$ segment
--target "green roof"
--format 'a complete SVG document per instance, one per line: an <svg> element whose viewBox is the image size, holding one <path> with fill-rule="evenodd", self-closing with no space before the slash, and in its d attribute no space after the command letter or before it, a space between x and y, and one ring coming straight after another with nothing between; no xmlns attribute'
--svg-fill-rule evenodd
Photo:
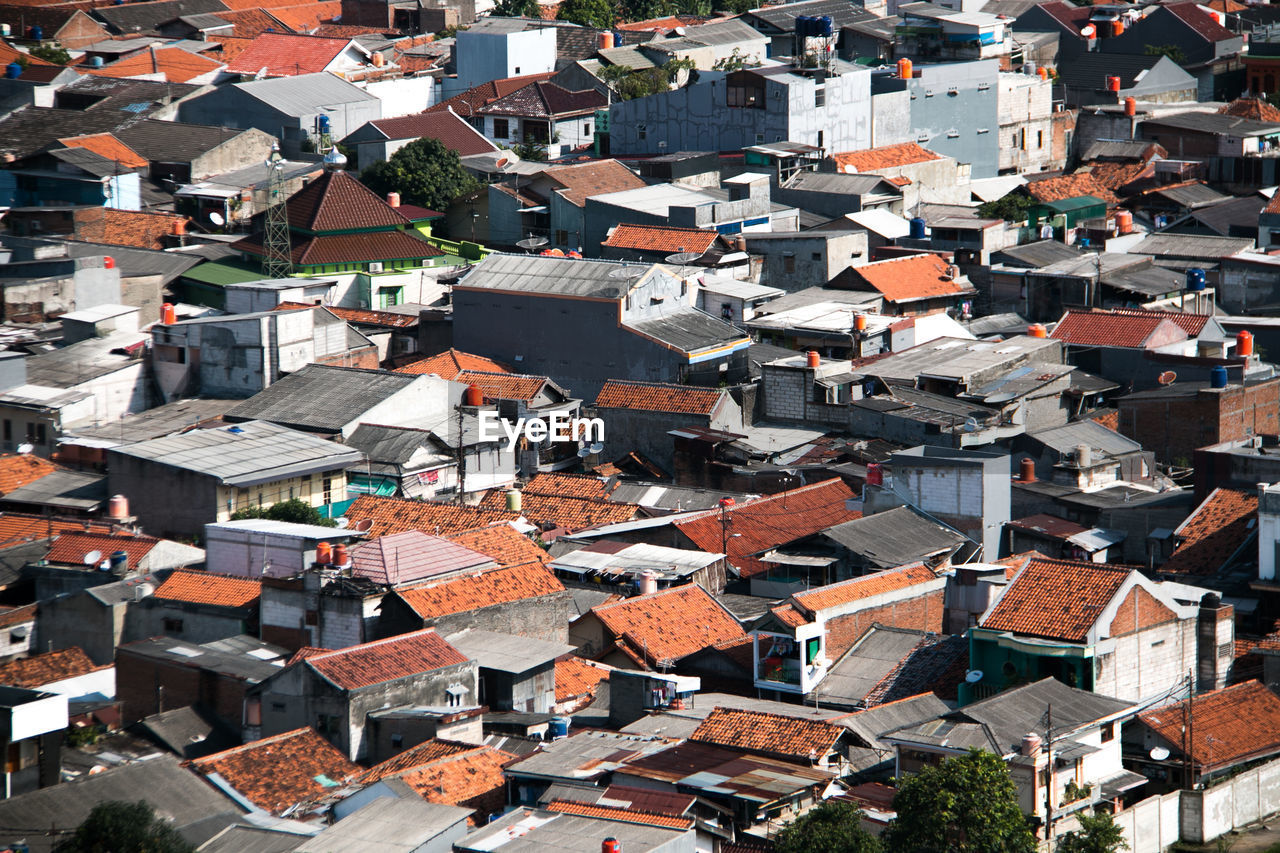
<svg viewBox="0 0 1280 853"><path fill-rule="evenodd" d="M209 261L191 268L181 275L183 279L220 286L237 283L261 280L264 276L261 268L237 261Z"/></svg>
<svg viewBox="0 0 1280 853"><path fill-rule="evenodd" d="M1040 206L1062 213L1070 212L1098 206L1106 207L1106 201L1093 196L1085 195L1054 201L1040 203Z"/></svg>

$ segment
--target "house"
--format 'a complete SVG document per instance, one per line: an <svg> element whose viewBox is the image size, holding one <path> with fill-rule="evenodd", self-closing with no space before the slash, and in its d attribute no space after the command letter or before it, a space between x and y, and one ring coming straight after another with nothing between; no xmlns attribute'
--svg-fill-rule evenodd
<svg viewBox="0 0 1280 853"><path fill-rule="evenodd" d="M289 732L300 721L318 721L318 732L353 761L368 756L371 742L366 732L367 715L372 711L400 705L458 708L475 706L478 695L477 665L444 640L435 630L425 629L333 651L306 648L295 655L290 664L252 689L247 705L252 708L256 702L261 718L261 733L268 736Z"/></svg>
<svg viewBox="0 0 1280 853"><path fill-rule="evenodd" d="M883 737L896 748L895 777L904 778L975 748L1003 758L1009 770L1022 812L1038 822L1050 838L1054 822L1103 801L1117 799L1124 793L1145 784L1145 778L1124 768L1118 730L1136 715L1140 707L1131 700L1117 699L1069 687L1052 678L1044 678L949 712L927 722L898 729ZM1045 724L1046 714L1051 715L1052 726Z"/></svg>
<svg viewBox="0 0 1280 853"><path fill-rule="evenodd" d="M1014 453L1010 457L1015 466L1021 466L1026 458L1034 460L1037 479L1083 489L1094 488L1116 482L1150 483L1155 474L1154 454L1142 448L1141 444L1091 420L1078 420L1059 427L1035 431L1016 438L1011 444Z"/></svg>
<svg viewBox="0 0 1280 853"><path fill-rule="evenodd" d="M1145 103L1168 103L1193 102L1197 100L1197 79L1167 56L1143 54L1139 52L1121 54L1088 52L1057 67L1065 103L1072 107L1122 103L1128 96ZM1107 89L1107 77L1120 77L1119 91Z"/></svg>
<svg viewBox="0 0 1280 853"><path fill-rule="evenodd" d="M1142 54L1149 44L1167 45L1177 50L1178 64L1195 75L1198 83L1196 101L1219 100L1225 92L1237 93L1239 73L1243 66L1239 56L1244 50L1244 37L1238 32L1233 32L1224 26L1225 20L1194 3L1173 3L1159 7L1141 17L1122 32L1103 41L1099 48L1103 54Z"/></svg>
<svg viewBox="0 0 1280 853"><path fill-rule="evenodd" d="M370 424L358 425L344 443L362 453L362 459L347 472L347 493L367 494L401 498L431 499L455 493L459 486L457 455L430 430Z"/></svg>
<svg viewBox="0 0 1280 853"><path fill-rule="evenodd" d="M895 30L900 39L896 55L916 59L939 59L965 61L1009 57L1013 48L1013 29L1005 17L987 12L959 9L908 2L898 2L896 17L901 19Z"/></svg>
<svg viewBox="0 0 1280 853"><path fill-rule="evenodd" d="M960 307L962 302L971 300L978 291L959 270L937 255L928 254L885 260L849 267L831 280L829 286L840 289L862 290L878 292L884 299L886 313L910 316L945 311L965 313Z"/></svg>
<svg viewBox="0 0 1280 853"><path fill-rule="evenodd" d="M345 499L345 471L359 459L359 454L333 442L263 421L248 421L231 427L202 429L107 450L108 487L112 494L126 494L139 521L149 529L200 537L206 523L226 521L237 509L266 505L296 497L317 508Z"/></svg>
<svg viewBox="0 0 1280 853"><path fill-rule="evenodd" d="M127 578L59 594L42 601L36 615L35 638L32 642L33 647L50 651L74 647L82 648L97 665L109 664L114 660L116 648L124 639L127 613L130 604L145 596L159 584L152 575L135 575Z"/></svg>
<svg viewBox="0 0 1280 853"><path fill-rule="evenodd" d="M408 849L435 849L434 845L445 845L440 849L449 849L467 833L468 809L432 802L417 798L378 797L340 819L294 849L300 853L322 853L327 850L361 848L372 844L381 847L394 826L399 831L395 833Z"/></svg>
<svg viewBox="0 0 1280 853"><path fill-rule="evenodd" d="M476 111L476 118L483 122L482 133L499 145L508 141L545 147L550 158L563 156L592 144L595 138L595 119L597 111L607 107L609 102L605 95L592 88L580 91L571 91L550 81L537 81L488 103Z"/></svg>
<svg viewBox="0 0 1280 853"><path fill-rule="evenodd" d="M849 733L840 725L818 720L806 720L753 710L716 707L687 739L691 742L708 743L749 753L813 766L838 770L844 766L844 752Z"/></svg>
<svg viewBox="0 0 1280 853"><path fill-rule="evenodd" d="M20 35L29 33L31 27L40 26L42 38L50 40L69 50L79 50L108 38L108 30L102 23L94 19L85 11L78 8L34 7L7 4L0 7L0 23L8 24L13 32Z"/></svg>
<svg viewBox="0 0 1280 853"><path fill-rule="evenodd" d="M580 251L584 248L592 248L587 241L585 216L586 200L590 196L643 188L646 183L624 165L614 159L579 164L547 166L528 176L520 175L513 180L489 184L488 196L490 241L496 245L512 247L530 235L543 236L556 248Z"/></svg>
<svg viewBox="0 0 1280 853"><path fill-rule="evenodd" d="M556 702L556 660L574 650L572 645L480 629L469 629L449 636L445 639L478 666L479 690L477 701L493 711L510 711L536 714L551 713Z"/></svg>
<svg viewBox="0 0 1280 853"><path fill-rule="evenodd" d="M227 72L252 81L270 78L289 77L326 73L346 79L358 78L360 73L383 65L376 65L370 51L357 40L279 32L265 32L256 36L247 48L239 53L227 66Z"/></svg>
<svg viewBox="0 0 1280 853"><path fill-rule="evenodd" d="M455 344L464 351L479 353L533 374L549 376L586 399L596 394L610 378L685 382L698 385L733 384L746 377L746 352L751 342L743 332L690 306L686 284L659 267L645 268L609 262L495 254L466 274L453 288ZM580 358L584 350L595 354L590 360ZM626 278L613 273L627 269Z"/></svg>
<svg viewBox="0 0 1280 853"><path fill-rule="evenodd" d="M781 288L758 285L719 275L703 274L697 291L695 306L736 326L741 326L750 321L765 304L784 295L786 291Z"/></svg>
<svg viewBox="0 0 1280 853"><path fill-rule="evenodd" d="M416 311L412 313L398 313L392 310L378 310L333 306L325 308L377 346L376 356L378 364L392 365L416 356L419 339L419 317ZM276 305L276 310L291 310L314 307L313 304L284 301Z"/></svg>
<svg viewBox="0 0 1280 853"><path fill-rule="evenodd" d="M362 535L356 530L259 518L246 518L206 524L202 535L207 548L207 569L220 574L243 578L290 578L304 573L317 562L317 553L326 542L333 552L339 545L351 547Z"/></svg>
<svg viewBox="0 0 1280 853"><path fill-rule="evenodd" d="M363 169L379 161L389 159L399 149L421 138L436 139L462 157L496 151L497 147L481 133L450 109L404 116L371 120L342 139L341 144L355 151L356 160Z"/></svg>
<svg viewBox="0 0 1280 853"><path fill-rule="evenodd" d="M129 614L129 635L139 638L163 635L185 640L192 643L205 643L243 634L258 635L258 606L261 593L261 580L226 576L205 572L179 570L172 573L152 594L139 601Z"/></svg>
<svg viewBox="0 0 1280 853"><path fill-rule="evenodd" d="M154 43L145 50L109 63L99 73L110 77L155 80L194 85L203 85L215 83L222 77L223 63L211 58L178 47L160 48Z"/></svg>
<svg viewBox="0 0 1280 853"><path fill-rule="evenodd" d="M37 599L97 585L140 573L163 572L200 563L205 557L203 550L185 544L134 533L126 529L101 530L71 527L57 534L40 560L26 567L25 574L35 581ZM96 553L101 556L90 559L86 558Z"/></svg>
<svg viewBox="0 0 1280 853"><path fill-rule="evenodd" d="M687 427L696 427L740 433L744 425L743 411L730 394L725 390L658 383L608 380L594 402L595 409L604 420L609 443L614 453L638 452L665 470L674 471L674 451L669 432Z"/></svg>
<svg viewBox="0 0 1280 853"><path fill-rule="evenodd" d="M456 42L456 79L448 81L447 96L452 97L457 93L495 81L502 81L513 77L549 74L557 69L558 28L543 26L539 19L487 17L462 30Z"/></svg>
<svg viewBox="0 0 1280 853"><path fill-rule="evenodd" d="M722 594L726 583L726 570L723 555L647 544L630 544L601 540L586 544L561 537L557 539L557 553L549 564L562 580L576 584L575 589L580 590L600 583L599 591L614 590L623 594L634 588L643 588L651 578L659 589L691 582L701 586L714 595ZM564 546L575 549L564 552Z"/></svg>
<svg viewBox="0 0 1280 853"><path fill-rule="evenodd" d="M773 189L773 198L780 203L790 205L812 213L833 218L843 216L848 213L869 210L884 210L901 215L903 211L903 191L892 179L873 173L863 174L818 172L805 170L797 172Z"/></svg>
<svg viewBox="0 0 1280 853"><path fill-rule="evenodd" d="M416 361L396 369L397 373L416 374L435 374L443 379L453 381L461 371L470 370L488 373L498 373L511 372L507 367L491 359L450 348L440 353Z"/></svg>
<svg viewBox="0 0 1280 853"><path fill-rule="evenodd" d="M239 799L266 813L278 816L292 814L331 797L347 777L361 770L312 728L304 727L249 742L234 748L193 760L190 766L206 778L214 776Z"/></svg>
<svg viewBox="0 0 1280 853"><path fill-rule="evenodd" d="M431 530L435 535L450 536L501 522L515 521L519 516L515 511L500 511L447 503L424 501L414 501L369 495L361 495L347 508L346 515L353 525L368 519L371 523L367 535L374 537L410 530Z"/></svg>
<svg viewBox="0 0 1280 853"><path fill-rule="evenodd" d="M1120 411L1119 431L1154 451L1158 460L1176 463L1180 458L1190 463L1196 448L1244 439L1254 435L1275 434L1280 427L1277 421L1277 406L1280 393L1280 378L1254 379L1232 382L1220 375L1207 381L1180 381L1127 395L1117 400Z"/></svg>
<svg viewBox="0 0 1280 853"><path fill-rule="evenodd" d="M116 681L114 666L108 665L95 665L80 648L70 647L65 649L41 653L0 665L0 685L62 695L72 704L115 699Z"/></svg>
<svg viewBox="0 0 1280 853"><path fill-rule="evenodd" d="M53 205L83 205L132 211L140 208L141 182L138 172L147 165L126 167L120 160L111 159L87 148L76 146L53 149L30 155L9 164L5 181L14 186L16 192L6 194L10 205L18 207L36 206L42 203Z"/></svg>
<svg viewBox="0 0 1280 853"><path fill-rule="evenodd" d="M803 48L796 41L797 18L804 16L831 16L834 31L839 33L842 27L874 19L875 15L885 13L884 4L873 3L871 7L849 6L842 3L825 0L809 0L792 8L763 7L749 11L743 17L743 21L757 31L770 39L765 56L785 56L794 57L803 53Z"/></svg>
<svg viewBox="0 0 1280 853"><path fill-rule="evenodd" d="M1219 656L1219 649L1229 644L1234 634L1232 607L1221 604L1216 595L1193 588L1175 589L1150 581L1133 569L1085 562L1030 558L969 631L971 667L984 673L982 680L961 685L961 703L990 696L1011 685L1049 675L1068 685L1136 702L1182 688L1186 672L1196 670L1200 691L1222 687L1231 658ZM1187 595L1203 595L1202 600L1186 602Z"/></svg>
<svg viewBox="0 0 1280 853"><path fill-rule="evenodd" d="M741 235L739 239L752 259L752 268L759 268L759 281L761 285L778 287L788 292L794 292L811 287L824 287L854 264L869 258L866 233L851 227L838 227L843 220L836 220L831 228L822 228L803 231L776 230L770 233L753 232Z"/></svg>
<svg viewBox="0 0 1280 853"><path fill-rule="evenodd" d="M1174 159L1203 159L1217 156L1240 158L1255 156L1274 148L1280 140L1280 123L1242 118L1214 113L1183 112L1146 118L1138 125L1142 138L1161 144Z"/></svg>
<svg viewBox="0 0 1280 853"><path fill-rule="evenodd" d="M689 263L700 266L714 266L720 263L723 256L730 253L731 243L712 228L674 228L655 225L635 225L623 223L614 228L601 244L601 257L623 260L636 260L649 263L661 263L673 255L680 254L697 255Z"/></svg>

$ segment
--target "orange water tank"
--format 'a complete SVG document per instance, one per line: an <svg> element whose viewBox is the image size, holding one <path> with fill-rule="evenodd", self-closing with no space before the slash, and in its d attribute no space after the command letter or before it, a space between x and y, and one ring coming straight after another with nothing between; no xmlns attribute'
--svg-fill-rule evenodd
<svg viewBox="0 0 1280 853"><path fill-rule="evenodd" d="M1111 36L1117 36L1122 35L1125 29L1125 25L1123 20L1116 19L1118 20L1113 21L1111 27Z"/></svg>
<svg viewBox="0 0 1280 853"><path fill-rule="evenodd" d="M1040 67L1037 70L1037 74L1040 80L1047 80L1049 76L1048 68Z"/></svg>
<svg viewBox="0 0 1280 853"><path fill-rule="evenodd" d="M614 33L610 31L604 31L599 34L598 44L599 43L598 50L605 50L612 49L615 45Z"/></svg>
<svg viewBox="0 0 1280 853"><path fill-rule="evenodd" d="M104 269L115 269L115 262L113 257L109 256L104 256Z"/></svg>
<svg viewBox="0 0 1280 853"><path fill-rule="evenodd" d="M806 354L806 364L808 368L816 368L820 366L821 360L820 354L814 350L809 350Z"/></svg>
<svg viewBox="0 0 1280 853"><path fill-rule="evenodd" d="M868 317L864 314L860 313L855 315L854 322L854 326L855 330L861 332L866 330L868 325Z"/></svg>
<svg viewBox="0 0 1280 853"><path fill-rule="evenodd" d="M1120 92L1122 81L1120 77L1116 76L1108 76L1106 79L1106 89L1110 92Z"/></svg>
<svg viewBox="0 0 1280 853"><path fill-rule="evenodd" d="M734 498L730 497L724 497L719 500L718 504L721 509L726 510L735 506L736 502Z"/></svg>
<svg viewBox="0 0 1280 853"><path fill-rule="evenodd" d="M865 482L869 485L883 485L883 469L880 463L871 462L867 464Z"/></svg>
<svg viewBox="0 0 1280 853"><path fill-rule="evenodd" d="M185 235L186 231L187 220L179 218L172 220L171 230L173 235L178 236Z"/></svg>
<svg viewBox="0 0 1280 853"><path fill-rule="evenodd" d="M1237 335L1237 356L1251 356L1253 353L1253 336L1248 330L1241 330Z"/></svg>
<svg viewBox="0 0 1280 853"><path fill-rule="evenodd" d="M1035 338L1048 338L1047 328L1042 324L1036 323L1030 325L1027 330L1027 336Z"/></svg>
<svg viewBox="0 0 1280 853"><path fill-rule="evenodd" d="M1136 116L1137 108L1137 102L1135 98L1131 97L1126 97L1124 101L1124 111L1126 116L1131 117Z"/></svg>
<svg viewBox="0 0 1280 853"><path fill-rule="evenodd" d="M1035 463L1032 458L1026 457L1022 459L1020 466L1020 480L1025 483L1030 483L1036 481L1035 468Z"/></svg>
<svg viewBox="0 0 1280 853"><path fill-rule="evenodd" d="M176 309L174 305L170 303L162 303L162 315L161 322L165 325L171 325L177 323L176 313Z"/></svg>
<svg viewBox="0 0 1280 853"><path fill-rule="evenodd" d="M903 58L898 60L897 65L898 77L901 79L911 79L913 75L913 62L909 59Z"/></svg>
<svg viewBox="0 0 1280 853"><path fill-rule="evenodd" d="M338 566L345 566L349 564L350 560L346 545L342 543L338 543L333 546L332 564Z"/></svg>
<svg viewBox="0 0 1280 853"><path fill-rule="evenodd" d="M109 517L116 520L120 520L128 518L129 514L129 504L126 496L118 494L113 496L109 499L108 512Z"/></svg>
<svg viewBox="0 0 1280 853"><path fill-rule="evenodd" d="M1134 220L1132 212L1125 210L1121 210L1116 213L1115 217L1118 233L1122 235L1133 233L1133 222Z"/></svg>
<svg viewBox="0 0 1280 853"><path fill-rule="evenodd" d="M393 191L387 194L387 204L395 209L401 206L401 196L399 192Z"/></svg>
<svg viewBox="0 0 1280 853"><path fill-rule="evenodd" d="M326 541L322 541L317 544L316 555L316 562L323 565L332 564L332 546L330 542Z"/></svg>
<svg viewBox="0 0 1280 853"><path fill-rule="evenodd" d="M467 387L464 396L464 405L474 407L478 407L483 405L484 398L483 391L476 385L471 385Z"/></svg>
<svg viewBox="0 0 1280 853"><path fill-rule="evenodd" d="M385 63L385 55L381 52L373 52L371 56L372 64L376 67L383 67Z"/></svg>

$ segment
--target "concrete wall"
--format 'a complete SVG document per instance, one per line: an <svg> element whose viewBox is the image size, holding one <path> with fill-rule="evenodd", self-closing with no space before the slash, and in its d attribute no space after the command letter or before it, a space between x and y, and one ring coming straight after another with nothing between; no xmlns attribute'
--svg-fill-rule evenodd
<svg viewBox="0 0 1280 853"><path fill-rule="evenodd" d="M1243 827L1280 812L1280 760L1273 760L1202 790L1181 791L1180 835L1184 841L1199 843L1211 842L1234 829Z"/></svg>
<svg viewBox="0 0 1280 853"><path fill-rule="evenodd" d="M762 265L759 284L781 288L790 292L814 286L821 287L845 269L856 264L865 263L868 258L867 234L864 230L845 233L799 232L784 236L777 232L767 237L745 236L748 253L762 257Z"/></svg>
<svg viewBox="0 0 1280 853"><path fill-rule="evenodd" d="M256 625L250 626L252 612L238 609L215 607L178 601L169 601L153 598L145 598L130 607L126 620L124 642L131 642L157 636L168 636L197 644L211 642L239 635L256 633Z"/></svg>
<svg viewBox="0 0 1280 853"><path fill-rule="evenodd" d="M425 620L406 605L396 596L388 596L383 602L378 624L379 637L390 637L427 627L434 627L441 635L449 635L473 628L491 630L495 624L505 633L557 642L569 642L569 622L572 606L572 597L567 590L548 595L518 600L431 618Z"/></svg>
<svg viewBox="0 0 1280 853"><path fill-rule="evenodd" d="M911 94L910 120L918 142L924 147L971 165L973 179L998 175L1000 150L1009 140L998 140L999 125L998 60L983 60L974 62L916 66L920 74L907 83Z"/></svg>
<svg viewBox="0 0 1280 853"><path fill-rule="evenodd" d="M486 82L517 76L554 72L557 55L557 27L530 29L519 32L493 32L482 26L474 30L460 30L457 35L456 48L457 78L446 82L446 98Z"/></svg>
<svg viewBox="0 0 1280 853"><path fill-rule="evenodd" d="M127 604L105 605L86 592L75 592L40 603L37 614L35 647L42 651L60 650L74 646L80 647L96 665L111 664L115 658L115 650L123 634Z"/></svg>
<svg viewBox="0 0 1280 853"><path fill-rule="evenodd" d="M620 455L633 450L651 460L668 472L674 472L674 439L667 433L671 430L697 426L739 432L744 428L741 408L725 394L725 401L719 408L718 416L709 417L691 414L646 411L629 409L600 409L599 413L605 422L605 438L612 452Z"/></svg>
<svg viewBox="0 0 1280 853"><path fill-rule="evenodd" d="M129 498L131 511L149 533L166 537L198 537L202 535L204 525L218 519L219 509L217 502L218 487L213 477L156 464L139 458L112 452L108 450L108 489L111 494L123 494Z"/></svg>

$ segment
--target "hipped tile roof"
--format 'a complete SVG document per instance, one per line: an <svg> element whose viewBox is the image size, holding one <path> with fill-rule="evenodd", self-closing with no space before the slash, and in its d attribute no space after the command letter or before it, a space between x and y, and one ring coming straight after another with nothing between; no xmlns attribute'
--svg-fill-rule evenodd
<svg viewBox="0 0 1280 853"><path fill-rule="evenodd" d="M327 171L288 199L286 206L290 230L314 233L368 229L391 229L403 227L409 220L383 199L345 170Z"/></svg>
<svg viewBox="0 0 1280 853"><path fill-rule="evenodd" d="M1084 562L1044 559L1032 559L1005 589L991 613L980 624L982 628L1036 637L1074 642L1085 642L1090 630L1130 575L1131 569Z"/></svg>
<svg viewBox="0 0 1280 853"><path fill-rule="evenodd" d="M483 394L485 403L494 403L503 400L530 402L540 393L549 381L546 376L540 376L470 370L463 370L455 377L455 381L479 388Z"/></svg>
<svg viewBox="0 0 1280 853"><path fill-rule="evenodd" d="M125 169L142 169L148 167L149 161L109 133L97 133L59 139L58 142L69 148L84 148L108 160L118 163Z"/></svg>
<svg viewBox="0 0 1280 853"><path fill-rule="evenodd" d="M1241 118L1274 123L1280 123L1280 108L1275 107L1262 98L1238 98L1218 109L1216 113Z"/></svg>
<svg viewBox="0 0 1280 853"><path fill-rule="evenodd" d="M808 592L793 594L793 601L809 613L816 613L878 595L896 591L936 580L937 576L933 570L921 563L917 563L890 570L883 571L814 589Z"/></svg>
<svg viewBox="0 0 1280 853"><path fill-rule="evenodd" d="M719 235L714 229L685 228L651 225L636 225L623 223L617 226L602 245L615 248L653 253L667 253L690 252L702 254L712 247Z"/></svg>
<svg viewBox="0 0 1280 853"><path fill-rule="evenodd" d="M517 756L489 747L481 747L470 751L445 757L401 774L398 778L429 802L473 808L479 816L487 817L487 812L500 811L505 804L506 779L503 772L504 767L516 760Z"/></svg>
<svg viewBox="0 0 1280 853"><path fill-rule="evenodd" d="M954 268L942 258L933 254L924 254L874 262L845 270L841 277L865 284L879 293L889 302L906 302L971 293L975 288L966 281L960 281L958 275L952 275Z"/></svg>
<svg viewBox="0 0 1280 853"><path fill-rule="evenodd" d="M613 668L600 663L571 655L556 661L555 666L556 703L565 702L588 694L594 695L600 682L607 681Z"/></svg>
<svg viewBox="0 0 1280 853"><path fill-rule="evenodd" d="M1091 174L1085 172L1032 181L1025 185L1025 190L1036 202L1051 202L1086 196L1092 196L1110 204L1119 203L1119 198Z"/></svg>
<svg viewBox="0 0 1280 853"><path fill-rule="evenodd" d="M601 525L633 520L639 510L638 505L597 499L588 499L542 494L523 494L520 514L533 524L561 528L573 532ZM491 490L481 502L480 507L498 511L505 507L506 495L498 490Z"/></svg>
<svg viewBox="0 0 1280 853"><path fill-rule="evenodd" d="M203 774L217 773L237 791L263 810L278 816L296 805L315 801L335 792L342 780L361 769L311 728L303 728L256 741L192 761L192 765Z"/></svg>
<svg viewBox="0 0 1280 853"><path fill-rule="evenodd" d="M835 724L751 710L717 707L701 723L688 739L803 762L815 761L822 758L832 751L846 730Z"/></svg>
<svg viewBox="0 0 1280 853"><path fill-rule="evenodd" d="M186 83L196 78L213 73L222 67L222 63L208 57L180 48L168 48L152 47L137 54L115 61L92 73L98 76L125 78L138 77L145 75L163 75L164 80L175 83Z"/></svg>
<svg viewBox="0 0 1280 853"><path fill-rule="evenodd" d="M372 523L368 536L380 536L407 530L419 530L434 535L448 536L498 522L516 520L517 514L502 509L494 510L432 502L362 495L348 509L346 515L352 523L369 519Z"/></svg>
<svg viewBox="0 0 1280 853"><path fill-rule="evenodd" d="M350 43L350 38L329 38L289 33L263 32L256 37L251 45L227 65L227 71L234 74L257 75L264 69L266 77L294 76L324 71Z"/></svg>
<svg viewBox="0 0 1280 853"><path fill-rule="evenodd" d="M374 120L370 123L390 140L429 138L437 139L449 149L455 151L462 157L491 152L498 149L495 145L454 113L447 110L442 110L398 117Z"/></svg>
<svg viewBox="0 0 1280 853"><path fill-rule="evenodd" d="M608 106L608 97L594 89L572 91L549 81L537 81L507 95L491 101L477 112L484 114L517 116L523 118L551 118L592 112Z"/></svg>
<svg viewBox="0 0 1280 853"><path fill-rule="evenodd" d="M172 573L154 593L154 597L158 599L241 608L257 603L261 593L261 582L255 579L227 576L198 571L180 570Z"/></svg>
<svg viewBox="0 0 1280 853"><path fill-rule="evenodd" d="M88 242L128 247L157 250L165 248L164 238L172 233L175 222L188 222L188 217L179 215L120 210L115 208L102 208L100 216L95 214L91 219L77 223L75 239Z"/></svg>
<svg viewBox="0 0 1280 853"><path fill-rule="evenodd" d="M1169 559L1160 568L1160 572L1202 576L1211 574L1223 566L1255 532L1259 501L1257 493L1227 488L1217 488L1200 504L1176 531L1180 543Z"/></svg>
<svg viewBox="0 0 1280 853"><path fill-rule="evenodd" d="M1280 698L1260 682L1255 680L1196 696L1191 700L1188 750L1198 772L1208 772L1280 752ZM1178 702L1141 713L1139 720L1180 750L1185 742L1183 728L1187 721L1187 706L1185 702Z"/></svg>
<svg viewBox="0 0 1280 853"><path fill-rule="evenodd" d="M1134 311L1116 312L1095 309L1086 311L1071 310L1059 321L1052 334L1052 338L1077 346L1099 346L1133 348L1144 348L1164 323L1173 321L1161 314Z"/></svg>
<svg viewBox="0 0 1280 853"><path fill-rule="evenodd" d="M599 605L591 610L610 634L618 648L645 668L659 668L720 642L745 636L741 625L698 584L687 584L609 604Z"/></svg>
<svg viewBox="0 0 1280 853"><path fill-rule="evenodd" d="M330 682L343 689L355 690L467 662L468 658L450 644L433 629L428 628L402 635L333 651L312 655L305 659L305 664Z"/></svg>
<svg viewBox="0 0 1280 853"><path fill-rule="evenodd" d="M509 523L500 522L483 527L452 534L446 538L473 551L486 555L501 567L529 564L535 562L547 563L551 561L550 555L526 536L513 528Z"/></svg>
<svg viewBox="0 0 1280 853"><path fill-rule="evenodd" d="M451 109L464 119L473 115L484 106L533 82L547 79L554 75L552 71L491 81L478 85L447 100L434 105L427 112L437 112Z"/></svg>
<svg viewBox="0 0 1280 853"><path fill-rule="evenodd" d="M558 191L562 198L578 207L583 207L587 198L597 195L640 188L646 186L645 182L619 161L611 159L557 167L546 170L545 175L560 186Z"/></svg>
<svg viewBox="0 0 1280 853"><path fill-rule="evenodd" d="M531 563L486 571L478 574L400 590L397 594L422 619L429 620L446 615L474 610L519 600L537 598L563 592L564 587L551 571L541 563Z"/></svg>
<svg viewBox="0 0 1280 853"><path fill-rule="evenodd" d="M465 370L474 370L489 373L510 372L506 367L488 358L463 352L452 348L444 352L437 354L398 368L395 372L415 375L434 374L446 380L454 380L458 374Z"/></svg>
<svg viewBox="0 0 1280 853"><path fill-rule="evenodd" d="M621 380L609 380L603 386L594 403L597 408L614 408L710 416L725 397L726 392L719 389L675 384Z"/></svg>
<svg viewBox="0 0 1280 853"><path fill-rule="evenodd" d="M58 535L46 557L47 562L68 565L83 565L87 554L95 551L99 552L103 561L118 551L124 551L127 555L129 568L135 568L154 548L160 540L154 537L130 534L107 534L79 531L70 531Z"/></svg>
<svg viewBox="0 0 1280 853"><path fill-rule="evenodd" d="M562 799L553 799L545 807L548 811L595 818L605 820L667 828L686 830L691 829L695 824L693 817L681 817L648 813L632 809L594 804Z"/></svg>
<svg viewBox="0 0 1280 853"><path fill-rule="evenodd" d="M85 652L78 647L73 646L65 649L51 651L29 657L0 664L0 685L30 689L83 675L101 668L95 665Z"/></svg>
<svg viewBox="0 0 1280 853"><path fill-rule="evenodd" d="M612 490L607 481L599 477L587 474L568 474L553 472L542 472L535 475L522 489L524 495L545 495L591 499L606 499Z"/></svg>

